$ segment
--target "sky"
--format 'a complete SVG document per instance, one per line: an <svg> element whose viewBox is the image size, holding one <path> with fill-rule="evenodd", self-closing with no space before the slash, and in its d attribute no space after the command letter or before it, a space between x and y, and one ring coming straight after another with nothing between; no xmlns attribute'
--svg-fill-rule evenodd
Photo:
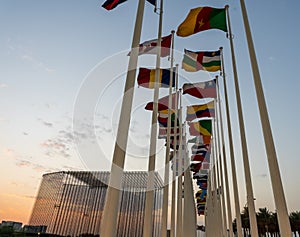
<svg viewBox="0 0 300 237"><path fill-rule="evenodd" d="M120 106L125 82L128 60L127 53L131 45L138 0L129 0L110 12L101 7L102 1L94 0L50 0L0 0L0 178L0 220L13 220L28 223L31 212L43 174L64 170L109 170L119 118ZM299 110L296 105L300 98L298 91L300 81L295 78L300 52L298 45L300 41L300 31L296 24L300 21L298 12L300 2L296 0L253 0L246 3L263 86L287 202L289 211L300 210L298 173L300 162L298 158ZM201 0L164 1L163 35L167 35L182 22L190 9L201 6L209 6L221 8L228 4L234 41L249 155L256 208L265 207L275 211L268 167L246 41L239 1L229 0ZM185 38L175 37L175 63L179 64L179 86L186 82L195 82L208 80L216 75L203 72L191 73L184 72L180 67L184 48L197 51L204 50L217 50L221 45L224 49L225 68L227 76L239 190L241 207L246 205L245 188L233 80L229 42L224 32L216 30L209 30ZM132 116L129 132L128 153L125 164L125 170L147 170L150 134L151 113L142 109L153 97L153 91L135 86ZM154 13L152 5L146 2L141 41L157 38L158 14ZM157 171L163 170L164 156L164 144L162 140L157 140ZM155 56L140 56L138 66L155 67ZM187 96L183 97L183 105L199 103L199 100ZM167 58L162 58L162 67L168 67L170 63ZM161 89L160 96L167 95L167 89ZM228 162L228 171L231 183L231 170Z"/></svg>

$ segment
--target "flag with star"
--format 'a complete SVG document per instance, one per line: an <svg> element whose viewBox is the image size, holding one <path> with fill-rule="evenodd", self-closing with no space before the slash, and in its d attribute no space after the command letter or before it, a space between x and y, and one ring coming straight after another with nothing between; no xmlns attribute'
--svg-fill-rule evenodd
<svg viewBox="0 0 300 237"><path fill-rule="evenodd" d="M194 34L199 32L211 29L218 29L227 32L226 16L226 12L225 8L220 9L216 8L208 7L199 7L197 8L191 9L185 20L180 24L177 30L176 35L182 37L186 37Z"/></svg>

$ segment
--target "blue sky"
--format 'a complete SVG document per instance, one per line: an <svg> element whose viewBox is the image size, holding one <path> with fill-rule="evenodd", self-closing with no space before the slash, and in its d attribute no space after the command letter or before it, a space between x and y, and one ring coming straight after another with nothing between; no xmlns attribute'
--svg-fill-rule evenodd
<svg viewBox="0 0 300 237"><path fill-rule="evenodd" d="M101 8L102 1L67 0L63 1L11 0L0 0L0 154L1 168L0 219L13 219L27 223L42 174L46 172L76 169L109 169L109 160L112 154L122 91L124 86L125 73L128 61L126 54L131 44L137 5L137 0L129 0L110 12ZM297 174L300 163L297 150L299 129L298 119L300 115L296 105L299 100L297 70L300 54L298 44L300 40L298 23L300 19L298 12L300 2L295 0L276 1L266 0L264 1L246 1L247 8L257 55L286 196L289 210L300 210L299 199L300 190ZM233 0L213 1L178 0L165 2L163 25L163 35L167 35L181 23L191 8L202 6L224 7L228 3L231 18L237 62L251 169L257 208L267 206L270 210L275 210L272 194L257 105L239 3ZM234 92L229 43L224 32L211 30L185 38L175 37L176 63L180 63L183 49L198 50L215 50L223 45L228 82L231 114L234 132L235 154L238 173L241 207L246 203L243 172ZM151 113L143 110L143 106L152 99L153 91L136 87L132 120L130 131L129 154L126 164L127 169L147 169L147 161ZM78 125L75 135L73 114L85 85L94 85L94 92L99 92L94 110L95 125L87 118ZM154 13L151 5L146 3L141 41L157 38L158 15ZM180 86L187 81L203 81L213 76L203 72L191 74L180 71L181 75L179 82ZM139 66L155 66L155 56L140 56ZM163 141L158 141L158 169L162 166L164 159ZM86 149L86 145L94 143L97 138L98 151ZM195 99L184 97L184 103L198 103ZM74 140L74 136L84 141L80 148ZM166 67L170 64L165 57L161 64ZM165 95L168 91L161 89L161 95Z"/></svg>

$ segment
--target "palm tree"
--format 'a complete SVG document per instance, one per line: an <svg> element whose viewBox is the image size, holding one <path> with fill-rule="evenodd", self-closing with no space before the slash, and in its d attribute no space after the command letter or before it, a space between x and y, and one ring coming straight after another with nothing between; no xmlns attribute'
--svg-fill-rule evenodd
<svg viewBox="0 0 300 237"><path fill-rule="evenodd" d="M248 208L249 207L245 206L243 212L242 210L241 218L242 226L244 234L244 237L250 236L250 229L249 214Z"/></svg>
<svg viewBox="0 0 300 237"><path fill-rule="evenodd" d="M257 219L258 231L260 235L264 236L268 236L269 230L269 226L271 221L271 217L272 213L266 208L259 208L259 212L257 214Z"/></svg>
<svg viewBox="0 0 300 237"><path fill-rule="evenodd" d="M298 236L300 237L300 211L297 211L290 213L290 220L292 232L293 232L295 236L297 236L297 232L298 232Z"/></svg>

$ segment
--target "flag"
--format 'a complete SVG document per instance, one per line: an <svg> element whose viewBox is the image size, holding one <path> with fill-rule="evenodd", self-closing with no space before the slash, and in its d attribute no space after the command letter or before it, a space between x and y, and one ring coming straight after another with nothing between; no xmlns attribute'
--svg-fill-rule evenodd
<svg viewBox="0 0 300 237"><path fill-rule="evenodd" d="M157 0L147 0L147 1L156 7L156 4Z"/></svg>
<svg viewBox="0 0 300 237"><path fill-rule="evenodd" d="M194 34L199 32L211 29L218 29L227 32L226 17L226 12L225 8L220 9L208 7L197 7L199 8L191 9L190 11L186 18L178 27L177 32L176 31L177 36L186 37Z"/></svg>
<svg viewBox="0 0 300 237"><path fill-rule="evenodd" d="M197 136L193 138L188 140L188 143L205 144L210 144L211 138L211 136L205 136L199 135L201 136Z"/></svg>
<svg viewBox="0 0 300 237"><path fill-rule="evenodd" d="M206 52L207 51L199 52L195 52L184 49L184 57L182 63L182 68L186 71L191 72L195 72L201 70L209 71L211 72L215 72L219 70L221 70L221 63L220 50L218 51Z"/></svg>
<svg viewBox="0 0 300 237"><path fill-rule="evenodd" d="M208 151L210 151L210 147L209 145L201 144L194 144L191 149L192 150L192 154L200 154L204 156L205 156Z"/></svg>
<svg viewBox="0 0 300 237"><path fill-rule="evenodd" d="M158 45L158 40L156 39L152 39L139 44L139 51L138 55L149 54L154 54L156 55L158 50L157 43ZM170 50L172 38L172 34L169 35L161 38L161 57L165 57L170 55ZM130 56L130 52L129 51L128 56Z"/></svg>
<svg viewBox="0 0 300 237"><path fill-rule="evenodd" d="M202 98L216 98L217 95L216 90L216 79L214 79L209 81L196 83L185 83L182 88L183 92L183 94L188 94L201 99Z"/></svg>
<svg viewBox="0 0 300 237"><path fill-rule="evenodd" d="M194 173L193 175L193 179L208 180L208 175L206 174Z"/></svg>
<svg viewBox="0 0 300 237"><path fill-rule="evenodd" d="M102 6L104 8L107 10L111 10L113 9L118 5L128 0L108 0L104 2Z"/></svg>
<svg viewBox="0 0 300 237"><path fill-rule="evenodd" d="M211 136L212 134L212 121L210 120L199 120L201 121L194 122L190 122L189 125L190 126L189 129L190 135L195 136L203 135L206 136Z"/></svg>
<svg viewBox="0 0 300 237"><path fill-rule="evenodd" d="M158 139L163 139L167 138L167 127L165 127L159 126ZM175 130L177 133L178 135L179 133L179 127L177 127L177 132L175 128L174 130L174 127L171 127L170 132L170 136L174 136L175 134Z"/></svg>
<svg viewBox="0 0 300 237"><path fill-rule="evenodd" d="M158 100L158 111L167 110L168 108L169 95L164 97L163 97ZM177 93L178 92L171 94L172 98L172 105L171 109L175 109L175 104L178 104L178 97L179 97ZM146 110L153 110L153 102L149 102L145 107ZM175 103L176 101L176 97L177 99L177 103Z"/></svg>
<svg viewBox="0 0 300 237"><path fill-rule="evenodd" d="M168 110L163 110L158 112L158 123L161 125L159 126L167 127L168 117ZM169 111L171 112L170 116L171 114L171 127L174 127L175 125L175 118L176 116L174 111ZM177 125L179 125L179 121L177 117Z"/></svg>
<svg viewBox="0 0 300 237"><path fill-rule="evenodd" d="M138 78L137 76L138 85L146 88L153 89L155 86L155 79L156 69L154 69L140 68L139 71ZM170 76L171 74L169 69L158 69L160 70L158 82L158 86L160 87L169 88L170 82ZM176 68L173 68L173 81L172 86L175 87L175 74Z"/></svg>
<svg viewBox="0 0 300 237"><path fill-rule="evenodd" d="M214 101L212 101L206 104L200 105L187 106L187 112L186 121L191 121L197 118L210 117L215 117Z"/></svg>

